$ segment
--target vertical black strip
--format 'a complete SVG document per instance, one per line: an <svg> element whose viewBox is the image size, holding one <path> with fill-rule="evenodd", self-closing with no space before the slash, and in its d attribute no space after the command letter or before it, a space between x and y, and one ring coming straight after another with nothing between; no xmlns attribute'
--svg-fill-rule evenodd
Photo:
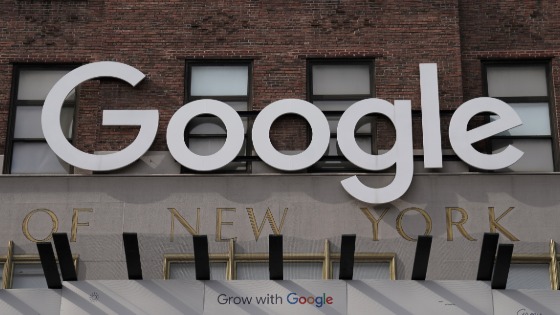
<svg viewBox="0 0 560 315"><path fill-rule="evenodd" d="M283 280L283 239L282 235L275 235L269 234L269 276L270 280Z"/></svg>
<svg viewBox="0 0 560 315"><path fill-rule="evenodd" d="M53 233L53 239L55 246L62 276L63 281L77 281L77 277L76 270L74 265L70 246L67 235L66 233Z"/></svg>
<svg viewBox="0 0 560 315"><path fill-rule="evenodd" d="M44 275L49 289L62 289L62 281L61 281L53 249L51 243L47 242L37 242L37 247L39 254Z"/></svg>
<svg viewBox="0 0 560 315"><path fill-rule="evenodd" d="M13 147L15 128L15 123L17 107L17 95L19 87L19 80L21 68L19 65L14 65L12 75L12 82L10 103L8 119L8 127L5 148L4 157L3 174L11 174L12 157L13 153Z"/></svg>
<svg viewBox="0 0 560 315"><path fill-rule="evenodd" d="M414 262L413 267L411 280L425 280L427 272L432 241L432 236L428 235L422 235L418 237L416 250Z"/></svg>
<svg viewBox="0 0 560 315"><path fill-rule="evenodd" d="M484 233L481 251L477 276L477 280L484 281L490 281L492 278L492 271L494 266L494 262L499 238L499 233Z"/></svg>
<svg viewBox="0 0 560 315"><path fill-rule="evenodd" d="M342 235L341 244L340 262L339 277L340 280L353 280L354 259L355 247L356 235Z"/></svg>
<svg viewBox="0 0 560 315"><path fill-rule="evenodd" d="M506 289L507 282L513 250L514 244L500 244L498 247L498 251L491 282L492 289Z"/></svg>
<svg viewBox="0 0 560 315"><path fill-rule="evenodd" d="M210 280L210 269L208 247L208 241L206 235L194 235L193 238L194 255L195 261L195 266L196 280Z"/></svg>
<svg viewBox="0 0 560 315"><path fill-rule="evenodd" d="M143 280L139 249L137 233L123 233L123 241L125 252L126 260L128 275L129 280Z"/></svg>

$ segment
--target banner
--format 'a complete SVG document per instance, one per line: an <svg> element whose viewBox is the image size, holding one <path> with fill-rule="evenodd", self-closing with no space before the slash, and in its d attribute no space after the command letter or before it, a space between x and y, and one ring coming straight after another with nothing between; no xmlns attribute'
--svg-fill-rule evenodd
<svg viewBox="0 0 560 315"><path fill-rule="evenodd" d="M56 315L60 314L61 294L61 290L35 289L17 289L13 290L0 290L0 314L5 315L22 315L31 314L52 315Z"/></svg>
<svg viewBox="0 0 560 315"><path fill-rule="evenodd" d="M210 281L175 280L100 280L63 282L63 290L42 289L18 289L0 290L0 315L30 314L57 315L104 314L133 315L204 314L251 315L286 314L290 315L309 314L329 314L424 315L440 314L453 315L560 315L560 291L546 290L491 290L488 282L451 280L436 281L382 280L354 280L350 281L328 280L296 280L272 281L268 280Z"/></svg>
<svg viewBox="0 0 560 315"><path fill-rule="evenodd" d="M293 315L324 314L347 314L346 282L335 280L326 281L316 280L274 281L262 280L260 281L206 281L204 308L204 314L226 314L231 315L252 314L288 314Z"/></svg>
<svg viewBox="0 0 560 315"><path fill-rule="evenodd" d="M360 281L347 281L348 287L348 314L356 315L363 314L390 315L431 315L435 314L458 315L487 315L493 313L491 288L487 283L478 281L414 281L368 280Z"/></svg>
<svg viewBox="0 0 560 315"><path fill-rule="evenodd" d="M519 315L556 315L560 314L560 291L544 290L492 290L493 297L494 309L494 315L508 315L512 314Z"/></svg>
<svg viewBox="0 0 560 315"><path fill-rule="evenodd" d="M204 283L198 281L176 280L142 280L138 281L118 280L100 280L98 281L86 281L64 282L62 292L62 300L60 306L60 315L98 314L133 315L150 314L166 315L183 314L203 314Z"/></svg>

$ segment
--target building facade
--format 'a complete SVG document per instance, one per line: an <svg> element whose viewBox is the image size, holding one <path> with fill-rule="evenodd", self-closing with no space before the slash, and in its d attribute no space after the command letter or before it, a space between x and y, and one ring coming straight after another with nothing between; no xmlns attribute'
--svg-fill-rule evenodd
<svg viewBox="0 0 560 315"><path fill-rule="evenodd" d="M560 10L554 1L490 1L476 3L454 0L392 2L359 0L283 1L140 1L82 0L70 1L4 0L0 16L0 146L2 169L0 180L0 253L3 257L5 289L38 285L36 241L50 241L53 232L68 232L81 280L126 279L122 232L137 232L145 279L193 278L191 235L208 234L213 279L268 279L268 234L283 234L286 279L337 279L341 234L357 234L355 278L410 279L418 234L434 236L427 279L475 280L483 232L499 232L501 242L515 245L510 287L558 288L555 241L560 238L557 188L560 166L558 133ZM80 66L106 61L129 65L146 76L134 87L109 74L80 84L64 99L59 120L63 138L81 152L100 155L118 154L139 138L139 126L103 125L103 110L157 110L155 139L138 161L113 170L82 167L60 158L47 141L41 119L44 101L57 81ZM328 143L312 164L289 171L264 160L257 141L267 132L252 133L260 112L276 101L294 98L315 105L328 122ZM512 166L487 168L455 145L467 140L449 134L471 100L488 96L508 105L523 123L473 140L472 149L489 159L513 154L513 146L524 153ZM223 122L211 115L199 115L175 136L201 157L200 170L170 152L170 123L185 104L213 105L204 99L220 101L239 114L243 133L238 155L216 169L207 165L229 136ZM357 146L367 155L385 160L367 170L350 161L337 141L337 124L353 103L374 97L393 104L409 100L411 150L402 151L400 124L380 112L361 117L352 132ZM300 114L288 113L274 120L269 131L270 144L287 161L310 146L316 129ZM398 197L363 201L349 193L341 182L355 175L368 187L386 188L401 170L398 160L410 154L412 183ZM499 113L482 110L467 121L469 131L501 119ZM436 72L421 79L422 64ZM440 167L425 162L435 157L443 162ZM422 82L437 82L425 90Z"/></svg>

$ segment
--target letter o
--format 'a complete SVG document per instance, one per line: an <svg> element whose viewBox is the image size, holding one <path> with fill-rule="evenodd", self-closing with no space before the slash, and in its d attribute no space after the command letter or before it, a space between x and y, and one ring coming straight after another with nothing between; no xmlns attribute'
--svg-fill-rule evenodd
<svg viewBox="0 0 560 315"><path fill-rule="evenodd" d="M235 110L229 105L219 101L205 99L191 102L184 105L173 115L169 123L167 131L167 142L169 150L174 159L182 165L190 169L201 171L210 171L218 169L230 163L238 154L243 144L244 138L244 128L241 119ZM224 123L227 133L226 141L222 148L217 152L208 156L203 156L193 153L186 145L184 139L184 131L189 121L195 117L203 114L210 114L216 116Z"/></svg>
<svg viewBox="0 0 560 315"><path fill-rule="evenodd" d="M52 235L58 231L58 219L54 212L48 209L40 208L42 209L36 209L27 214L23 221L22 230L27 239L33 242L40 242L49 241L52 237ZM49 215L52 221L52 228L50 233L45 238L41 239L37 239L30 234L28 227L29 222L32 216L39 212L43 212Z"/></svg>
<svg viewBox="0 0 560 315"><path fill-rule="evenodd" d="M307 302L307 298L303 296L299 298L299 303L302 304L306 304Z"/></svg>
<svg viewBox="0 0 560 315"><path fill-rule="evenodd" d="M295 99L284 99L272 103L264 108L259 114L254 122L252 132L252 140L254 149L263 161L269 165L280 170L289 171L295 171L307 168L317 162L325 153L328 148L330 136L330 132L328 122L323 113L314 105L306 101ZM279 152L272 146L269 135L271 125L278 117L290 113L297 114L306 119L311 127L312 133L312 139L307 149L300 153L295 155L286 155Z"/></svg>
<svg viewBox="0 0 560 315"><path fill-rule="evenodd" d="M404 230L402 226L402 224L403 218L406 213L410 211L416 211L418 212L424 217L426 224L424 235L429 235L432 229L432 222L431 218L427 212L420 208L412 207L404 210L399 213L396 220L396 227L399 234L404 238L409 241L413 241L417 240L413 238L408 235Z"/></svg>

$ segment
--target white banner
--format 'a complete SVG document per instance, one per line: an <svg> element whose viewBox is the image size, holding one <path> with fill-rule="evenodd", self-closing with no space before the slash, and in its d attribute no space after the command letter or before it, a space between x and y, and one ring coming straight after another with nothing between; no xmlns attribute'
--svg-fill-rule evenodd
<svg viewBox="0 0 560 315"><path fill-rule="evenodd" d="M454 315L458 314L473 315L560 315L560 291L544 290L491 290L488 283L477 281L459 281L355 280L351 281L319 280L271 281L267 280L213 281L169 280L100 280L88 281L63 282L63 290L39 289L20 289L0 290L0 315L25 315L32 314L55 315L104 314L132 315L143 314L159 315L178 314L225 314L230 315L245 314L256 315L281 314L325 314L428 315L439 314Z"/></svg>
<svg viewBox="0 0 560 315"><path fill-rule="evenodd" d="M15 289L11 290L0 290L0 314L5 315L26 315L31 314L52 315L56 315L60 314L61 294L61 290L35 289Z"/></svg>
<svg viewBox="0 0 560 315"><path fill-rule="evenodd" d="M492 290L493 297L494 309L494 315L549 315L560 314L560 291L544 290Z"/></svg>
<svg viewBox="0 0 560 315"><path fill-rule="evenodd" d="M98 281L87 281L63 282L62 297L60 308L60 315L99 314L131 315L150 314L166 315L179 314L203 314L204 283L198 281L176 280L143 280L137 281L115 280L100 280Z"/></svg>
<svg viewBox="0 0 560 315"><path fill-rule="evenodd" d="M206 281L204 308L204 314L222 314L235 315L248 314L252 315L257 314L288 314L292 315L325 314L347 314L346 283L338 280L324 281L318 280L274 281L263 280L259 281Z"/></svg>
<svg viewBox="0 0 560 315"><path fill-rule="evenodd" d="M487 315L493 313L491 289L487 283L478 281L416 281L366 280L362 281L356 280L347 282L348 286L348 314L356 315L363 314L390 315L431 315L435 314L458 315Z"/></svg>

